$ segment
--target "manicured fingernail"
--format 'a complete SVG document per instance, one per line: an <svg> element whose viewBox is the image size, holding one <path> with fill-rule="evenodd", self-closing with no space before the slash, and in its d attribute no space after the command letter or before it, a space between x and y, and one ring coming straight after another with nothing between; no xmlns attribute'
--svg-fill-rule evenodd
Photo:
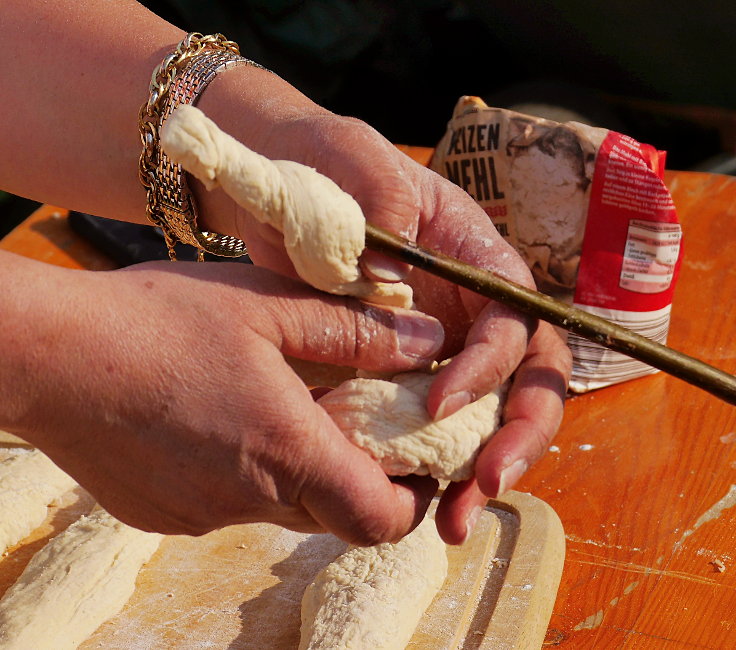
<svg viewBox="0 0 736 650"><path fill-rule="evenodd" d="M394 324L398 337L398 343L401 353L407 356L417 358L432 358L439 350L443 341L443 332L441 324L435 319L397 316Z"/></svg>
<svg viewBox="0 0 736 650"><path fill-rule="evenodd" d="M476 506L470 513L466 522L466 533L464 538L463 543L468 540L474 529L477 523L480 516L482 510L481 506Z"/></svg>
<svg viewBox="0 0 736 650"><path fill-rule="evenodd" d="M527 461L523 459L519 459L503 470L500 475L498 492L497 496L501 496L516 483L521 476L527 471L528 467Z"/></svg>
<svg viewBox="0 0 736 650"><path fill-rule="evenodd" d="M362 258L361 263L364 271L375 280L389 282L396 282L404 280L408 271L408 267L404 264L381 255L367 255Z"/></svg>
<svg viewBox="0 0 736 650"><path fill-rule="evenodd" d="M436 411L435 420L440 420L453 414L465 406L471 403L473 395L467 391L461 391L445 397Z"/></svg>

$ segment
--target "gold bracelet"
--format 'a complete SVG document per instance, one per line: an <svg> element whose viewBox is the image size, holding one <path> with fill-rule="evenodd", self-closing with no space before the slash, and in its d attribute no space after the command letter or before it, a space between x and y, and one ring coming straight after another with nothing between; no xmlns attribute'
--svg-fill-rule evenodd
<svg viewBox="0 0 736 650"><path fill-rule="evenodd" d="M143 148L139 162L139 177L147 193L146 213L149 220L163 231L170 259L176 260L175 244L179 241L198 248L198 260L203 261L205 252L227 257L239 257L246 253L246 243L232 236L200 231L197 225L197 210L196 203L187 183L186 174L180 165L172 163L160 148L159 135L163 123L179 104L194 104L204 89L218 73L227 68L243 65L262 66L239 55L238 45L219 34L204 36L198 33L189 33L154 71L151 79L149 100L142 105L139 114L139 128Z"/></svg>

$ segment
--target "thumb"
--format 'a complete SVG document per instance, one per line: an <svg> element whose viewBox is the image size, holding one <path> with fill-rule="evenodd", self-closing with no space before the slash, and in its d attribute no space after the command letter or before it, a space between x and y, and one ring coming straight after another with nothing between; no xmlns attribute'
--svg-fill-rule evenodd
<svg viewBox="0 0 736 650"><path fill-rule="evenodd" d="M318 468L304 484L299 496L300 503L322 527L352 544L367 546L389 541L396 542L409 532L421 521L437 488L437 481L428 477L403 477L399 480L391 480L374 460L346 439L324 411L316 404L322 413L321 444L317 441L312 445L311 452ZM313 442L320 439L314 435Z"/></svg>
<svg viewBox="0 0 736 650"><path fill-rule="evenodd" d="M288 312L282 302L278 309L270 311L271 326L261 333L279 348L282 354L306 361L351 367L374 371L403 371L423 366L433 360L441 348L444 340L444 331L438 320L419 311L366 304L355 299L320 294L306 287L299 290L300 295L291 293Z"/></svg>

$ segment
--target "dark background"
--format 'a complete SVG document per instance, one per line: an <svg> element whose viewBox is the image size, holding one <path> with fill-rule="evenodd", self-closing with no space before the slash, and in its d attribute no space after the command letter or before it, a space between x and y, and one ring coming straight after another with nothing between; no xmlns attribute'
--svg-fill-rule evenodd
<svg viewBox="0 0 736 650"><path fill-rule="evenodd" d="M336 112L363 118L396 143L432 146L440 139L457 98L464 94L481 95L491 106L524 107L543 116L548 105L569 109L585 122L623 132L669 153L667 167L736 173L736 3L732 0L691 1L612 0L602 3L580 0L533 1L435 0L143 0L143 4L184 30L208 33L220 32L239 43L242 54L270 68L319 103ZM33 206L8 196L0 204L2 227L11 225L7 213L28 214Z"/></svg>

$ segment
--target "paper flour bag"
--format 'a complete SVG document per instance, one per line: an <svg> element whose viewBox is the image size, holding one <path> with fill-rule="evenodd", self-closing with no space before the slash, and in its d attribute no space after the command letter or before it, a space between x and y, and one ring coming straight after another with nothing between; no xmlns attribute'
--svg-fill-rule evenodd
<svg viewBox="0 0 736 650"><path fill-rule="evenodd" d="M672 199L663 181L665 154L619 133L574 122L559 123L488 106L477 97L461 97L430 164L432 169L462 187L481 205L504 238L519 252L531 269L539 290L587 311L617 323L661 343L666 343L672 297L682 255L681 230ZM653 368L570 333L568 342L575 358L570 389L581 392L656 372Z"/></svg>

